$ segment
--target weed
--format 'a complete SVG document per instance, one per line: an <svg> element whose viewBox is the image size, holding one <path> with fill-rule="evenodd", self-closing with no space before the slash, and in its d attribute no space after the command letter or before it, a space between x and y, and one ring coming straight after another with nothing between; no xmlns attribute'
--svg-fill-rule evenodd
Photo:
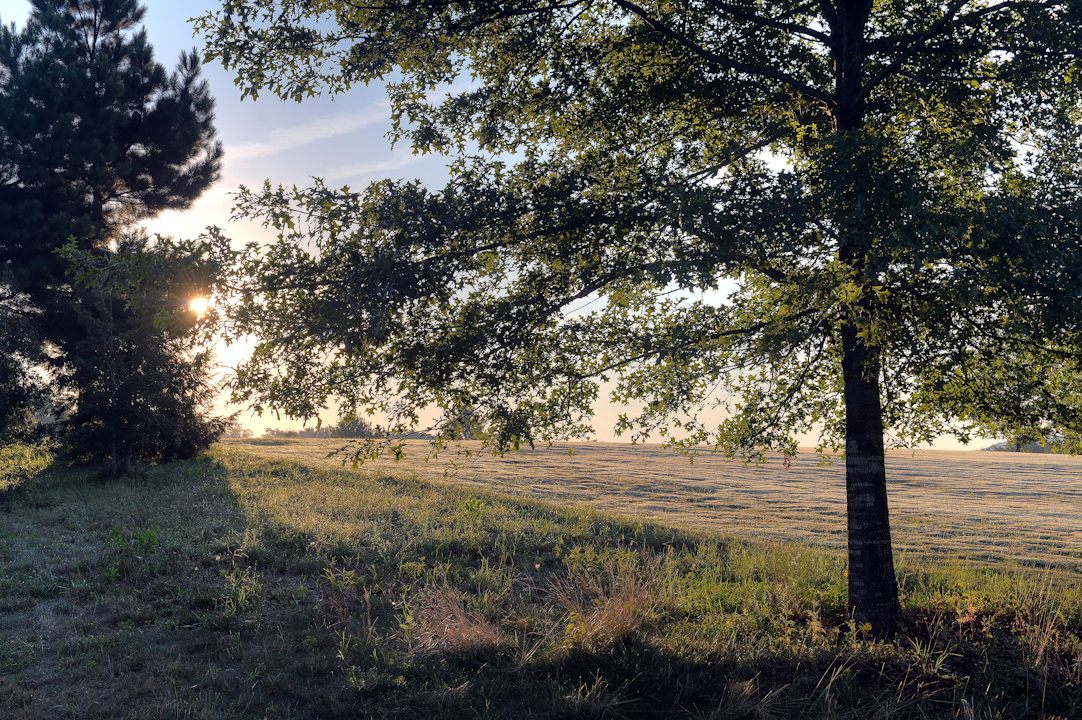
<svg viewBox="0 0 1082 720"><path fill-rule="evenodd" d="M613 689L606 680L596 673L589 682L581 683L573 692L566 696L569 716L586 720L599 720L603 718L616 718L623 717L622 710L633 703L628 697L628 688L626 683Z"/></svg>
<svg viewBox="0 0 1082 720"><path fill-rule="evenodd" d="M703 720L781 720L784 716L781 711L779 697L786 691L786 686L777 687L764 692L760 687L759 674L749 680L729 682L725 697L721 704L706 716Z"/></svg>
<svg viewBox="0 0 1082 720"><path fill-rule="evenodd" d="M264 586L260 581L260 575L250 568L233 565L230 570L221 570L220 574L226 581L226 585L220 599L224 617L229 618L237 617L255 610L261 602L264 594ZM253 622L259 620L252 617Z"/></svg>
<svg viewBox="0 0 1082 720"><path fill-rule="evenodd" d="M26 665L15 648L7 643L3 643L0 647L0 674L13 674L18 672Z"/></svg>
<svg viewBox="0 0 1082 720"><path fill-rule="evenodd" d="M153 526L134 533L134 542L139 551L144 555L148 555L154 551L159 545L158 528Z"/></svg>
<svg viewBox="0 0 1082 720"><path fill-rule="evenodd" d="M648 588L631 568L620 570L612 566L599 573L581 569L564 579L557 581L552 590L552 594L569 615L564 638L565 647L579 648L595 652L602 652L630 639L639 628L650 606L651 598Z"/></svg>
<svg viewBox="0 0 1082 720"><path fill-rule="evenodd" d="M938 675L943 672L947 662L952 658L960 657L956 644L945 623L945 616L941 613L937 613L928 627L928 633L926 638L908 638L915 659L919 667L927 674Z"/></svg>
<svg viewBox="0 0 1082 720"><path fill-rule="evenodd" d="M328 567L323 569L323 576L329 588L338 593L355 592L360 588L361 582L355 570L337 570L333 567Z"/></svg>
<svg viewBox="0 0 1082 720"><path fill-rule="evenodd" d="M461 504L462 509L465 514L476 517L480 515L488 506L484 500L476 497L468 497Z"/></svg>

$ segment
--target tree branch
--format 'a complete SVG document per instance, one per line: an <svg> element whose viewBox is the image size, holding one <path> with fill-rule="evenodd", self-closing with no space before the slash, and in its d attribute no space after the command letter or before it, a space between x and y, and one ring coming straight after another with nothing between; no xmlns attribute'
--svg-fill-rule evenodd
<svg viewBox="0 0 1082 720"><path fill-rule="evenodd" d="M629 0L613 0L618 6L641 19L653 30L676 42L711 63L732 70L754 76L776 80L790 87L799 93L831 107L835 105L834 99L829 95L803 82L791 75L766 66L747 64L713 52L703 47L687 36L652 17L644 8Z"/></svg>
<svg viewBox="0 0 1082 720"><path fill-rule="evenodd" d="M573 377L577 380L581 380L624 367L655 354L660 351L671 349L682 349L694 343L708 342L739 335L749 335L777 324L784 320L797 320L818 313L817 309L811 308L783 318L754 324L744 328L737 328L710 334L704 337L690 339L676 345L656 346L630 358L626 358L598 369L587 374L573 373Z"/></svg>
<svg viewBox="0 0 1082 720"><path fill-rule="evenodd" d="M948 7L945 13L913 41L911 45L885 67L870 81L863 86L856 98L858 102L865 100L876 87L892 75L897 73L900 68L926 45L928 41L940 33L951 21L959 10L971 0L956 0L953 4Z"/></svg>
<svg viewBox="0 0 1082 720"><path fill-rule="evenodd" d="M735 18L749 22L762 27L768 27L805 36L819 41L830 47L833 40L827 34L817 31L809 27L772 18L765 17L745 11L738 7L722 0L709 0L710 4ZM813 7L811 2L802 7L807 8ZM789 15L794 14L800 10L798 9Z"/></svg>

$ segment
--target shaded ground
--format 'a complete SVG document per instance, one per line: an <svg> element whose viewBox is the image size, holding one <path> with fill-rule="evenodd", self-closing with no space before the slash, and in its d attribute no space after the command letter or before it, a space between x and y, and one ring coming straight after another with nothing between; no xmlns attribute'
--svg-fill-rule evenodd
<svg viewBox="0 0 1082 720"><path fill-rule="evenodd" d="M0 717L4 720L191 718L206 720L427 718L757 720L984 718L1050 720L1082 717L1082 592L1077 571L977 566L913 555L899 562L905 624L889 642L870 639L845 614L845 557L831 550L679 529L408 476L318 467L219 449L207 457L112 480L0 451ZM301 452L304 445L265 445Z"/></svg>

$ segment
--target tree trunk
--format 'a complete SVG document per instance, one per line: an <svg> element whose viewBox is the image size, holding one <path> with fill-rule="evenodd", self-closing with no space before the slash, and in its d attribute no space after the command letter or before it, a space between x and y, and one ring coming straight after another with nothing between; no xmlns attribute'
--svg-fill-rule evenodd
<svg viewBox="0 0 1082 720"><path fill-rule="evenodd" d="M900 609L891 542L886 485L883 427L880 397L878 360L858 333L858 327L847 322L841 329L844 394L846 413L846 474L849 572L848 577L849 611L860 626L870 622L872 633L882 638L896 632Z"/></svg>
<svg viewBox="0 0 1082 720"><path fill-rule="evenodd" d="M870 623L872 634L882 637L893 635L897 628L900 610L892 550L887 502L882 410L879 382L880 358L875 348L869 347L852 318L845 318L841 326L842 366L846 420L846 473L849 573L848 577L849 611L859 625ZM865 35L873 4L872 0L843 0L835 5L836 12L828 21L836 43L832 50L835 60L835 106L831 110L836 134L861 133L866 107L863 91L864 64L868 51ZM854 279L866 286L866 278L860 278L866 262L867 239L861 237L864 224L859 212L849 207L849 216L839 218L838 226L842 229L839 246L839 260L855 271ZM874 303L866 293L859 310L874 318ZM868 171L856 165L843 171L856 177Z"/></svg>

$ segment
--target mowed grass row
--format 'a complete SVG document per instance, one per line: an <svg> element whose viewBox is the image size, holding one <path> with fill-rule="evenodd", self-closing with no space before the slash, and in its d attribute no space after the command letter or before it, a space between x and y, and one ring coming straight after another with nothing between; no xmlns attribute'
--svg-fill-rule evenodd
<svg viewBox="0 0 1082 720"><path fill-rule="evenodd" d="M900 565L906 630L890 643L869 640L845 616L845 558L830 550L691 532L401 475L317 467L221 449L197 461L148 469L140 476L105 481L88 472L53 468L40 452L6 449L0 465L0 712L4 718L671 717L676 718L1082 718L1082 596L1075 571L935 562L909 554Z"/></svg>

